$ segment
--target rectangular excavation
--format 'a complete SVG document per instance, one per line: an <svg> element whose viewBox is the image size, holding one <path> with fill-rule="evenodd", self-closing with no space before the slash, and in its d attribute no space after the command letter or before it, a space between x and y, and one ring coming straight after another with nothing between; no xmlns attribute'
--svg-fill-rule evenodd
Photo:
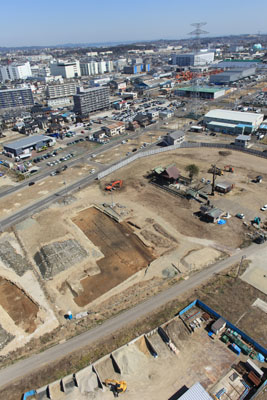
<svg viewBox="0 0 267 400"><path fill-rule="evenodd" d="M92 207L81 212L72 220L84 233L101 251L105 255L97 263L101 271L98 275L87 277L80 281L84 290L74 300L79 306L83 307L122 282L138 271L147 267L154 258L151 252L132 231L127 223L119 223L95 208Z"/></svg>

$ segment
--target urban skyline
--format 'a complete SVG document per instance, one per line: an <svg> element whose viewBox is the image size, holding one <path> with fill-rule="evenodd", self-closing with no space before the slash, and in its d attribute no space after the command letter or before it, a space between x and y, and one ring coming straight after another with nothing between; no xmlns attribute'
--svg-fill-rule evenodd
<svg viewBox="0 0 267 400"><path fill-rule="evenodd" d="M233 1L227 0L222 5L217 6L210 0L202 2L192 0L190 4L168 0L163 5L159 0L143 2L136 0L134 4L126 4L121 0L117 0L116 4L103 0L100 4L90 1L78 0L75 4L75 11L73 3L68 0L64 1L60 0L55 3L48 0L45 7L40 8L39 4L30 0L25 4L16 0L11 4L6 2L2 7L2 19L0 31L1 42L0 46L4 47L29 46L49 46L70 43L88 43L145 41L163 39L176 39L187 38L191 23L195 21L206 21L208 30L211 36L265 33L265 16L267 12L267 4L262 0L256 0L251 4L246 4L240 0ZM12 29L9 28L12 20Z"/></svg>

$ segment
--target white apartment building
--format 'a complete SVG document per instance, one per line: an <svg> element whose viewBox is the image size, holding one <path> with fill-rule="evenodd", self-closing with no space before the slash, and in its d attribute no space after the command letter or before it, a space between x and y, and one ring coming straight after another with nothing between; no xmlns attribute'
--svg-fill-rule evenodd
<svg viewBox="0 0 267 400"><path fill-rule="evenodd" d="M8 65L2 66L0 66L0 81L3 82L10 80L27 79L27 78L32 76L32 72L31 69L30 64L31 63L28 62L24 63L12 63Z"/></svg>
<svg viewBox="0 0 267 400"><path fill-rule="evenodd" d="M65 83L48 85L46 91L47 95L50 99L55 98L71 96L75 94L76 94L76 84L72 82L67 82Z"/></svg>
<svg viewBox="0 0 267 400"><path fill-rule="evenodd" d="M99 74L102 74L106 72L107 71L106 66L106 62L104 61L100 61L99 63L98 61L98 66Z"/></svg>
<svg viewBox="0 0 267 400"><path fill-rule="evenodd" d="M80 66L80 62L78 60L70 61L62 61L58 60L60 61L52 62L50 63L50 67L51 75L57 76L60 75L64 78L68 78L67 79L81 76Z"/></svg>
<svg viewBox="0 0 267 400"><path fill-rule="evenodd" d="M107 60L106 63L106 72L112 72L114 68L113 65L113 61L109 60Z"/></svg>
<svg viewBox="0 0 267 400"><path fill-rule="evenodd" d="M98 63L95 61L90 61L88 62L81 62L80 65L81 75L83 76L87 76L96 75L99 73L98 70Z"/></svg>

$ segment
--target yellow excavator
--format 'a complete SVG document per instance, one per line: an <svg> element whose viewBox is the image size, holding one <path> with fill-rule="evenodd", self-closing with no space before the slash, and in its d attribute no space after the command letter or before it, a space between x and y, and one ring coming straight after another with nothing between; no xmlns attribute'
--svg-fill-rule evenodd
<svg viewBox="0 0 267 400"><path fill-rule="evenodd" d="M114 396L114 397L118 397L119 394L125 392L127 388L127 383L124 381L119 381L111 379L106 379L104 382L105 386L107 386L111 388L109 389L113 392Z"/></svg>

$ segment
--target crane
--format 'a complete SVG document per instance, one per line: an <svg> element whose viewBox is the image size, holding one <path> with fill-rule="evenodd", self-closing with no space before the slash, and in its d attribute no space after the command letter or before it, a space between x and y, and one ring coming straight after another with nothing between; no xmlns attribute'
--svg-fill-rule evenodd
<svg viewBox="0 0 267 400"><path fill-rule="evenodd" d="M127 388L127 384L126 381L119 381L112 379L106 379L104 382L105 385L111 388L109 389L113 392L114 396L114 397L118 397L119 393L123 393L125 392Z"/></svg>

